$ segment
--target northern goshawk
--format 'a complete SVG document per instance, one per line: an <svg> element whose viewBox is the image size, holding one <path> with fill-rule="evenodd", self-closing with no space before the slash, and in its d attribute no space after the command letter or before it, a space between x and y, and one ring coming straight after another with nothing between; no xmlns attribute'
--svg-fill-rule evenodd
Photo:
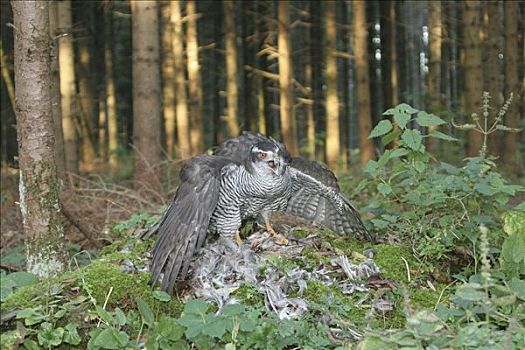
<svg viewBox="0 0 525 350"><path fill-rule="evenodd" d="M171 204L157 224L149 230L148 235L159 233L152 252L153 256L151 269L153 285L160 280L162 290L172 293L176 282L185 278L188 272L192 258L201 247L208 233L216 233L224 237L237 238L243 219L261 217L265 221L268 231L275 234L269 223L269 215L275 211L283 211L308 220L317 225L328 228L340 235L351 234L366 239L371 238L363 225L357 210L340 190L335 176L324 164L299 157L292 158L284 146L270 137L264 135L245 132L241 136L226 140L216 148L213 155L202 155L190 159L181 170L179 186Z"/></svg>

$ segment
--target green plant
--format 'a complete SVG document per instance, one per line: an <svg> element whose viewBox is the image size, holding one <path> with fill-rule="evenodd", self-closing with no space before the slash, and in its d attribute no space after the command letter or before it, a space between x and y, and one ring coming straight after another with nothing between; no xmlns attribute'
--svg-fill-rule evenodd
<svg viewBox="0 0 525 350"><path fill-rule="evenodd" d="M5 301L9 295L10 295L16 290L22 287L31 285L37 282L38 279L36 275L26 272L16 272L8 274L2 269L0 272L0 301Z"/></svg>
<svg viewBox="0 0 525 350"><path fill-rule="evenodd" d="M376 215L371 221L373 229L381 236L393 235L411 243L421 266L424 270L433 270L459 246L467 246L471 256L475 257L476 243L480 234L477 228L481 224L492 226L500 225L495 218L500 207L519 191L523 191L524 187L508 184L501 174L497 172L495 163L483 156L466 159L464 165L459 167L435 160L431 154L425 150L424 138L433 137L452 143L457 140L433 129L428 135L423 135L420 129L447 123L437 116L418 110L406 104L402 104L383 113L392 116L398 127L396 130L391 121L383 120L371 131L370 138L380 137L385 145L399 137L398 147L394 149L387 149L378 160L368 162L364 170L370 177L359 184L356 191L371 187L370 193L377 193L366 209Z"/></svg>

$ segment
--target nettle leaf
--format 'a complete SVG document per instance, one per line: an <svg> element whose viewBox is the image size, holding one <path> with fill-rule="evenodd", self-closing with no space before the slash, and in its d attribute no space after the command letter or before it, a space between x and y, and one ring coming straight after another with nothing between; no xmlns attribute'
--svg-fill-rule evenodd
<svg viewBox="0 0 525 350"><path fill-rule="evenodd" d="M240 315L244 313L246 309L244 305L238 304L228 304L223 308L222 315L227 316L233 316Z"/></svg>
<svg viewBox="0 0 525 350"><path fill-rule="evenodd" d="M31 350L38 350L40 349L38 345L38 343L33 340L29 339L27 339L23 341L24 349Z"/></svg>
<svg viewBox="0 0 525 350"><path fill-rule="evenodd" d="M378 171L378 165L377 161L373 160L369 160L371 161L368 161L363 170L366 173L373 177L374 177L377 175Z"/></svg>
<svg viewBox="0 0 525 350"><path fill-rule="evenodd" d="M483 182L483 183L477 182L474 188L477 192L487 196L491 196L498 192L498 190L488 184L489 183Z"/></svg>
<svg viewBox="0 0 525 350"><path fill-rule="evenodd" d="M113 318L109 313L108 311L99 306L96 306L96 310L98 315L105 323L110 324L113 322Z"/></svg>
<svg viewBox="0 0 525 350"><path fill-rule="evenodd" d="M400 110L396 110L394 114L394 120L401 130L406 128L406 126L411 119L411 115L410 114L405 112L405 111Z"/></svg>
<svg viewBox="0 0 525 350"><path fill-rule="evenodd" d="M383 145L386 145L393 141L401 135L401 131L399 129L395 129L386 135L382 137L382 141Z"/></svg>
<svg viewBox="0 0 525 350"><path fill-rule="evenodd" d="M405 143L408 147L416 151L420 149L422 145L422 136L419 130L411 129L406 129L401 136L401 138Z"/></svg>
<svg viewBox="0 0 525 350"><path fill-rule="evenodd" d="M402 103L395 107L395 109L404 113L411 114L417 113L419 110L414 108L411 106L405 103Z"/></svg>
<svg viewBox="0 0 525 350"><path fill-rule="evenodd" d="M407 155L409 152L407 149L403 148L397 148L393 150L390 155L390 159L395 158L396 158Z"/></svg>
<svg viewBox="0 0 525 350"><path fill-rule="evenodd" d="M378 137L384 135L393 129L392 123L388 120L381 120L374 128L371 132L368 138L373 138Z"/></svg>
<svg viewBox="0 0 525 350"><path fill-rule="evenodd" d="M511 290L515 293L517 297L525 301L525 281L517 279L518 278L514 278L508 282L508 284Z"/></svg>
<svg viewBox="0 0 525 350"><path fill-rule="evenodd" d="M171 296L167 293L163 291L154 291L152 294L154 298L158 300L163 302L167 302L171 300Z"/></svg>
<svg viewBox="0 0 525 350"><path fill-rule="evenodd" d="M184 329L176 320L165 315L161 315L158 325L158 330L160 334L170 340L174 341L180 339L184 333Z"/></svg>
<svg viewBox="0 0 525 350"><path fill-rule="evenodd" d="M417 113L416 122L421 126L425 127L443 125L441 124L446 124L446 122L437 116L433 114L430 114L424 111L421 111Z"/></svg>
<svg viewBox="0 0 525 350"><path fill-rule="evenodd" d="M144 323L149 326L152 326L154 322L154 316L152 311L148 304L142 299L140 298L136 298L136 302L141 316Z"/></svg>
<svg viewBox="0 0 525 350"><path fill-rule="evenodd" d="M224 320L219 319L215 319L209 318L211 319L207 319L211 322L207 322L206 327L204 327L202 333L209 336L219 338L221 338L224 334L226 330L226 321ZM212 316L214 315L210 315L208 316Z"/></svg>
<svg viewBox="0 0 525 350"><path fill-rule="evenodd" d="M503 244L502 249L502 255L505 261L513 262L518 263L525 259L525 236L520 234L512 234L506 238Z"/></svg>
<svg viewBox="0 0 525 350"><path fill-rule="evenodd" d="M443 133L436 130L431 130L429 134L430 137L432 137L448 141L459 141L458 139Z"/></svg>
<svg viewBox="0 0 525 350"><path fill-rule="evenodd" d="M380 183L379 185L378 183L377 189L380 193L386 197L388 194L392 193L392 189L390 185L385 183Z"/></svg>
<svg viewBox="0 0 525 350"><path fill-rule="evenodd" d="M115 319L116 323L118 326L122 326L126 324L127 320L125 315L123 311L119 308L117 307L115 310Z"/></svg>

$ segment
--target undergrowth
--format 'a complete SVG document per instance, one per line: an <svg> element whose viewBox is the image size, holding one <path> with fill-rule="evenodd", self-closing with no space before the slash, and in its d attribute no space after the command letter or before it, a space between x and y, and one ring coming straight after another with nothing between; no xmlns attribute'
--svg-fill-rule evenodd
<svg viewBox="0 0 525 350"><path fill-rule="evenodd" d="M266 309L263 295L251 285L245 283L232 294L239 303L225 306L222 310L201 300L184 301L151 288L148 272L122 271L122 263L128 261L140 267L153 242L128 238L137 229L151 225L159 217L142 214L109 226L114 243L103 249L90 264L76 268L63 275L47 281L38 281L26 273L10 274L2 273L2 349L18 348L155 349L351 349L360 338L360 349L525 349L525 204L509 207L509 200L524 191L523 187L511 184L499 173L495 162L486 152L486 135L498 131L515 131L501 125L508 102L497 114L493 125L488 125L489 99L485 94L482 115L473 117L472 122L457 128L482 132L485 141L478 157L466 158L459 166L442 162L425 150L424 139L433 136L444 142L456 142L453 138L434 129L425 135L423 129L446 124L441 118L402 104L385 112L387 117L374 128L370 137L381 138L384 144L397 143L386 150L377 161L370 161L365 168L366 177L356 186L346 186L363 210L367 227L378 237L379 243L360 242L350 237L338 237L323 229L316 233L323 238L321 250L331 251L358 261L365 250L372 254L382 274L365 298L355 295L346 295L336 288L318 281L309 281L301 296L308 301L309 309L301 319L280 320L275 313ZM299 257L272 256L267 261L282 270L300 267L308 270L327 261L327 256L307 247ZM379 311L372 306L383 300L392 302L392 308ZM293 297L299 297L299 291L291 291Z"/></svg>

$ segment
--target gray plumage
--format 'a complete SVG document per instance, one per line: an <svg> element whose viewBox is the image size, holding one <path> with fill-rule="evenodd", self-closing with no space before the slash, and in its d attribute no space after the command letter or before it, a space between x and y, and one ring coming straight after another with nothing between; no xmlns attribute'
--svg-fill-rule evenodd
<svg viewBox="0 0 525 350"><path fill-rule="evenodd" d="M153 284L161 279L161 289L171 293L177 281L184 279L189 269L192 258L202 245L208 232L232 238L237 234L243 220L260 216L267 222L270 213L274 211L284 211L306 219L317 225L329 228L338 234L352 234L366 239L370 238L360 219L358 212L339 189L335 175L321 163L310 161L299 157L291 158L285 147L278 142L261 134L243 133L243 135L225 141L215 149L214 155L195 157L189 160L180 173L181 183L171 204L157 224L149 230L148 235L159 233L153 249L153 257L151 270Z"/></svg>

